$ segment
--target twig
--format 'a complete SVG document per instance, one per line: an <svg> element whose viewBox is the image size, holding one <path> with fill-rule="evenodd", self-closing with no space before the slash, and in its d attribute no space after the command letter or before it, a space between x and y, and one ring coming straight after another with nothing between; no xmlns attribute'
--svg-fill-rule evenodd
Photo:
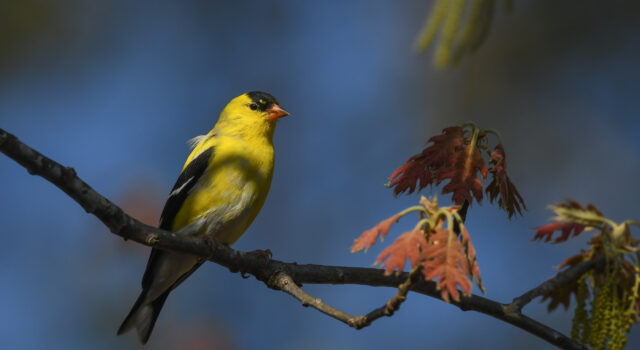
<svg viewBox="0 0 640 350"><path fill-rule="evenodd" d="M421 274L422 270L422 265L419 265L415 268L413 268L406 280L398 286L396 294L390 299L383 306L373 310L365 315L357 317L350 322L351 326L357 329L360 329L370 325L374 321L384 316L391 316L399 309L401 304L405 301L408 293L415 284L419 281L422 276Z"/></svg>
<svg viewBox="0 0 640 350"><path fill-rule="evenodd" d="M286 273L280 272L270 278L267 284L272 288L281 290L291 295L300 301L304 307L310 306L325 314L342 322L356 329L361 329L368 326L376 320L384 316L392 316L406 299L406 295L414 284L418 282L421 276L421 266L412 270L406 281L399 285L396 294L381 307L373 310L365 315L355 316L330 306L324 302L319 298L315 298L304 291L301 287L297 285L293 278Z"/></svg>
<svg viewBox="0 0 640 350"><path fill-rule="evenodd" d="M341 321L350 326L354 327L353 320L357 319L358 317L334 308L323 302L321 299L313 297L300 288L292 278L288 274L281 272L275 275L269 280L268 285L273 288L281 290L291 295L300 301L304 307L310 306L327 315Z"/></svg>
<svg viewBox="0 0 640 350"><path fill-rule="evenodd" d="M469 201L465 200L463 204L459 210L458 209L458 213L463 223L465 222L468 209L469 205ZM453 230L459 237L460 233L460 224L458 220L454 220Z"/></svg>
<svg viewBox="0 0 640 350"><path fill-rule="evenodd" d="M605 261L605 255L599 255L598 257L578 264L568 269L561 271L552 278L549 279L518 297L514 299L508 307L510 312L521 312L522 308L528 304L537 297L547 295L554 291L556 289L561 286L579 279L584 273L594 268L602 265Z"/></svg>
<svg viewBox="0 0 640 350"><path fill-rule="evenodd" d="M0 151L25 167L30 174L41 176L65 192L86 211L94 215L115 234L142 244L166 250L191 254L224 266L235 272L241 271L251 274L271 287L277 286L273 281L269 284L274 277L283 272L295 282L289 286L306 283L315 284L355 284L373 286L397 287L408 280L409 273L385 275L382 269L288 263L238 251L223 245L211 245L197 237L170 232L146 225L129 216L118 207L98 193L78 177L72 168L65 167L34 150L21 142L14 136L0 129ZM517 312L512 312L508 305L475 295L466 296L462 295L459 302L452 301L452 304L464 311L471 310L486 314L509 323L564 349L586 349L563 334ZM420 281L412 285L409 290L441 300L440 294L434 282ZM570 275L578 265L561 272Z"/></svg>

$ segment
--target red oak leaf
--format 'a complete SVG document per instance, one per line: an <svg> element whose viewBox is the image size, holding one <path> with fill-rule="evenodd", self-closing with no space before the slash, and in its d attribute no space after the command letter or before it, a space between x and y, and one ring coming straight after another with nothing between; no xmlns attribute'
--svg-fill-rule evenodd
<svg viewBox="0 0 640 350"><path fill-rule="evenodd" d="M497 197L499 206L507 211L509 219L517 212L522 216L522 209L526 210L526 206L521 195L519 193L507 175L506 168L506 156L502 145L498 144L494 149L490 162L494 165L490 170L493 176L492 182L486 187L486 192L489 196L489 199L492 204Z"/></svg>
<svg viewBox="0 0 640 350"><path fill-rule="evenodd" d="M391 225L398 221L401 216L397 214L387 219L382 221L372 228L368 230L364 231L360 237L356 239L351 249L352 253L360 251L364 249L367 250L375 243L380 235L383 240L389 232Z"/></svg>
<svg viewBox="0 0 640 350"><path fill-rule="evenodd" d="M557 229L563 233L557 237L553 243L560 243L566 241L570 237L572 232L574 237L580 234L585 229L585 225L575 223L559 222L553 222L536 228L536 233L533 240L543 239L544 237L546 243L551 240L554 233Z"/></svg>
<svg viewBox="0 0 640 350"><path fill-rule="evenodd" d="M478 170L484 180L487 176L488 170L484 160L478 148L474 145L469 144L463 150L454 154L451 166L445 167L435 173L437 181L451 180L442 190L443 194L453 192L452 201L461 206L465 200L472 204L472 193L478 202L482 202L482 182L477 176Z"/></svg>
<svg viewBox="0 0 640 350"><path fill-rule="evenodd" d="M543 295L541 302L542 303L549 299L550 299L547 309L548 312L552 312L561 304L563 305L565 310L568 310L571 300L571 294L577 294L579 286L576 279L568 283L561 284L557 288L553 289L548 293Z"/></svg>
<svg viewBox="0 0 640 350"><path fill-rule="evenodd" d="M463 225L460 236L461 242L465 249L468 261L471 268L471 276L475 278L478 286L483 293L486 293L482 282L479 267L477 261L475 249L470 239L470 235L466 229Z"/></svg>
<svg viewBox="0 0 640 350"><path fill-rule="evenodd" d="M555 231L560 231L561 234L555 239L553 243L558 243L566 241L572 236L575 237L584 231L588 231L601 226L606 220L601 213L593 204L589 203L585 207L573 200L569 200L560 204L550 206L550 209L557 215L553 218L554 222L535 228L536 232L533 240L544 239L546 243L551 240ZM598 240L588 243L592 245L596 244Z"/></svg>
<svg viewBox="0 0 640 350"><path fill-rule="evenodd" d="M588 252L582 252L578 254L577 254L566 259L557 267L558 270L562 269L567 266L571 267L588 259Z"/></svg>
<svg viewBox="0 0 640 350"><path fill-rule="evenodd" d="M563 305L565 310L569 308L571 301L571 294L577 294L579 285L577 280L574 280L561 285L544 294L541 303L549 299L549 303L547 306L547 311L550 312L554 311L559 305ZM572 267L583 261L588 252L583 252L568 258L559 265L557 269L561 269L565 267Z"/></svg>
<svg viewBox="0 0 640 350"><path fill-rule="evenodd" d="M446 165L450 163L452 155L460 150L463 144L464 129L458 126L450 127L443 129L443 134L431 137L428 142L433 142L433 145L423 150L422 154L427 160L428 165L433 168L437 168Z"/></svg>
<svg viewBox="0 0 640 350"><path fill-rule="evenodd" d="M391 176L388 186L390 187L394 187L394 194L397 195L406 191L410 194L416 190L416 186L420 190L431 184L433 180L431 172L426 163L425 158L422 154L413 156L407 160L407 162L395 170Z"/></svg>
<svg viewBox="0 0 640 350"><path fill-rule="evenodd" d="M400 272L403 271L407 259L409 259L412 267L417 265L422 257L422 253L427 247L427 242L423 230L418 228L405 233L398 237L394 243L382 251L376 260L375 264L382 262L382 266L386 267L385 269L385 273L389 274L396 270Z"/></svg>
<svg viewBox="0 0 640 350"><path fill-rule="evenodd" d="M471 291L471 282L469 278L471 274L469 263L462 244L457 238L456 234L446 229L437 231L430 236L427 247L423 252L424 257L423 266L423 273L426 279L431 280L437 279L437 286L441 293L442 299L447 302L452 298L457 301L460 299L458 288L459 285L464 294L469 295Z"/></svg>
<svg viewBox="0 0 640 350"><path fill-rule="evenodd" d="M454 154L462 149L464 131L460 126L446 128L443 130L443 134L435 136L429 139L433 144L423 150L420 154L412 156L402 165L393 172L388 183L388 187L394 187L394 194L397 195L408 191L409 195L417 189L420 190L433 183L434 179L433 172L444 166L448 165L452 162Z"/></svg>
<svg viewBox="0 0 640 350"><path fill-rule="evenodd" d="M558 207L570 209L581 211L590 212L591 212L597 215L598 216L603 216L602 212L591 203L586 203L586 207L582 205L578 202L572 199L568 199L563 203L561 203L556 206Z"/></svg>

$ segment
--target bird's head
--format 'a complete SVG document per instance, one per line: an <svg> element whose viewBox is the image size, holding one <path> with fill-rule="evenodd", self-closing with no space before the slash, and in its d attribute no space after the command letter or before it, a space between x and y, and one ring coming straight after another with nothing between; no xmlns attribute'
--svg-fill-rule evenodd
<svg viewBox="0 0 640 350"><path fill-rule="evenodd" d="M216 126L212 132L216 132L222 134L229 134L244 135L249 138L251 134L258 136L262 134L271 137L275 128L276 121L285 116L290 114L280 107L277 100L271 95L267 93L258 91L253 91L241 95L231 100L223 110Z"/></svg>
<svg viewBox="0 0 640 350"><path fill-rule="evenodd" d="M250 100L247 104L248 108L256 113L260 114L264 119L270 121L274 121L282 117L289 115L289 113L280 107L277 100L271 95L267 93L258 91L251 91L253 92L245 93L246 97Z"/></svg>
<svg viewBox="0 0 640 350"><path fill-rule="evenodd" d="M230 101L221 114L229 116L233 119L240 119L253 120L256 122L261 121L274 122L280 118L281 118L290 114L280 107L277 100L271 95L267 93L258 91L252 91L239 96Z"/></svg>

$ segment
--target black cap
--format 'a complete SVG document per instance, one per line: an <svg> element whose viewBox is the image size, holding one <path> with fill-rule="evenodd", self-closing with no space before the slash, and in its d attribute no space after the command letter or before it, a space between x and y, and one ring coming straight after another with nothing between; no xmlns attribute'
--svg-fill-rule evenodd
<svg viewBox="0 0 640 350"><path fill-rule="evenodd" d="M276 99L271 95L267 93L259 91L253 91L247 93L248 97L257 105L257 109L264 112L273 105L278 103Z"/></svg>

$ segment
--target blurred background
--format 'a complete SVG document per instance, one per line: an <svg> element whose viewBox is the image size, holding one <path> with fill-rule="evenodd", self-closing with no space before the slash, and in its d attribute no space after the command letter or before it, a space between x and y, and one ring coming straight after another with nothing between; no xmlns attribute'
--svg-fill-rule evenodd
<svg viewBox="0 0 640 350"><path fill-rule="evenodd" d="M593 202L613 220L640 219L637 202L640 155L638 88L640 81L640 2L519 0L512 15L498 7L486 44L452 70L433 70L430 52L418 57L411 46L432 5L431 1L160 1L0 0L0 126L56 161L75 168L83 180L141 220L156 224L165 199L189 151L186 140L210 130L228 100L248 90L263 90L274 94L293 116L280 121L275 137L276 165L271 193L261 214L235 247L240 250L271 249L276 260L369 267L383 246L374 246L368 254L349 254L350 244L362 231L420 199L417 194L396 198L383 185L392 171L445 127L469 120L501 132L507 152L510 173L530 211L509 222L506 213L487 203L472 206L467 223L476 248L488 297L504 303L555 274L553 267L585 246L588 234L561 245L533 244L531 228L546 223L551 214L545 206L569 198ZM149 249L114 236L57 188L39 177L33 177L11 160L0 155L0 277L0 345L6 349L140 349L133 332L117 338L115 331L137 297ZM398 313L358 332L251 278L245 279L209 262L171 294L147 347L153 349L509 349L546 349L551 345L514 327L478 313L463 312L438 300L412 294ZM395 293L394 289L351 286L307 286L306 291L352 314L363 314L378 306ZM568 334L573 310L549 313L537 299L524 311ZM628 349L640 347L640 326L631 330ZM405 219L392 233L393 237L415 223Z"/></svg>

